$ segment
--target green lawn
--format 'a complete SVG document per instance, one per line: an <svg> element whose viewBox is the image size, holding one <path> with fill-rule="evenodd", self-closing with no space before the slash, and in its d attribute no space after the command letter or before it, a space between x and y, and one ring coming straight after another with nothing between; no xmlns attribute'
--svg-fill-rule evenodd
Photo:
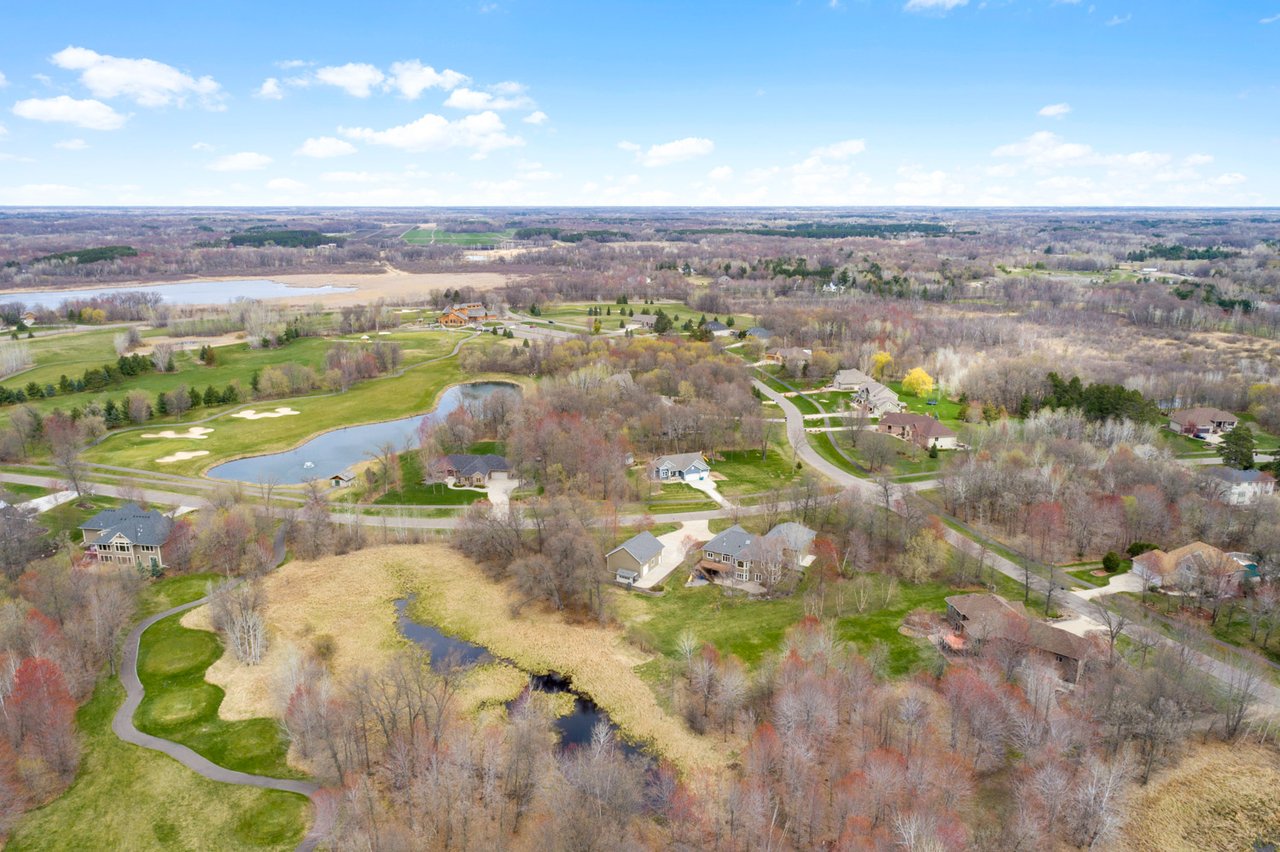
<svg viewBox="0 0 1280 852"><path fill-rule="evenodd" d="M65 793L47 805L26 815L15 828L6 850L119 849L126 850L292 850L301 839L310 813L306 798L295 794L229 785L207 780L164 755L119 741L110 728L111 719L125 694L117 678L104 679L76 716L82 740L82 758L77 778ZM139 617L203 595L205 577L189 576L163 580L150 586L142 595Z"/></svg>
<svg viewBox="0 0 1280 852"><path fill-rule="evenodd" d="M884 384L899 395L900 400L911 413L924 414L937 417L940 421L954 430L959 431L959 427L964 425L965 408L952 398L939 396L936 404L930 405L927 398L918 397L903 391L901 382L885 382Z"/></svg>
<svg viewBox="0 0 1280 852"><path fill-rule="evenodd" d="M50 489L40 486L12 483L4 483L0 482L0 493L6 493L15 498L14 502L23 502L53 493Z"/></svg>
<svg viewBox="0 0 1280 852"><path fill-rule="evenodd" d="M790 447L784 445L783 440L772 441L767 456L763 458L760 450L739 450L720 453L720 458L711 463L713 472L725 476L724 480L716 482L721 493L732 496L773 491L787 487L795 480L799 473L791 460L792 456Z"/></svg>
<svg viewBox="0 0 1280 852"><path fill-rule="evenodd" d="M427 485L422 482L422 470L420 460L416 452L407 452L400 455L401 478L401 488L387 493L373 501L375 504L392 505L408 505L457 506L468 505L486 496L483 492L471 489L459 489L451 488L442 483Z"/></svg>
<svg viewBox="0 0 1280 852"><path fill-rule="evenodd" d="M900 582L885 606L884 591L889 581L881 575L870 574L866 578L876 586L872 606L863 612L845 615L837 620L835 630L837 638L855 645L864 655L881 644L887 652L887 672L895 678L934 665L939 658L938 653L927 640L903 635L898 631L906 615L917 608L938 612L946 611L945 597L959 593L955 587L940 583L927 583L916 585Z"/></svg>
<svg viewBox="0 0 1280 852"><path fill-rule="evenodd" d="M187 629L180 624L181 613L157 622L143 634L138 661L139 675L147 694L134 718L139 730L184 744L221 766L239 771L285 778L304 777L287 766L285 758L288 747L277 720L265 718L226 722L218 717L217 710L224 696L224 690L204 680L205 669L222 656L223 644L215 633Z"/></svg>
<svg viewBox="0 0 1280 852"><path fill-rule="evenodd" d="M124 502L117 498L96 495L65 503L37 516L36 522L47 529L46 538L56 542L61 533L67 532L72 542L78 545L82 537L79 531L79 526L98 513L109 508L119 508Z"/></svg>
<svg viewBox="0 0 1280 852"><path fill-rule="evenodd" d="M468 233L454 233L437 229L427 229L415 228L403 235L404 241L414 245L443 244L465 246L489 246L513 238L515 233L514 229L499 231Z"/></svg>
<svg viewBox="0 0 1280 852"><path fill-rule="evenodd" d="M713 510L720 508L715 502L701 492L684 483L664 483L655 485L651 496L642 505L642 510L653 514Z"/></svg>

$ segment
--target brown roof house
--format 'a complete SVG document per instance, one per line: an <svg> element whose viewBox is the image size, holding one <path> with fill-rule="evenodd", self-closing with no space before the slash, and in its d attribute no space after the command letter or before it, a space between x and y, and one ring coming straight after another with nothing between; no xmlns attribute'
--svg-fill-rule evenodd
<svg viewBox="0 0 1280 852"><path fill-rule="evenodd" d="M956 433L930 416L911 413L889 413L881 417L877 425L877 431L894 436L925 449L935 445L940 449L956 449L959 445Z"/></svg>
<svg viewBox="0 0 1280 852"><path fill-rule="evenodd" d="M498 315L492 312L488 307L481 303L454 304L440 316L439 323L445 327L458 328L469 325L498 319Z"/></svg>
<svg viewBox="0 0 1280 852"><path fill-rule="evenodd" d="M1239 421L1235 414L1219 409L1206 407L1199 407L1175 411L1170 414L1169 428L1177 433L1200 439L1221 434L1233 430Z"/></svg>
<svg viewBox="0 0 1280 852"><path fill-rule="evenodd" d="M1141 554L1133 559L1132 571L1149 586L1178 590L1190 594L1234 595L1238 590L1247 568L1240 560L1207 543L1195 541L1169 552L1157 549Z"/></svg>
<svg viewBox="0 0 1280 852"><path fill-rule="evenodd" d="M1008 643L1036 658L1052 664L1064 682L1075 684L1082 675L1085 662L1096 657L1096 646L1088 639L1030 617L1021 603L987 593L947 596L947 619L955 632L945 643L954 651L974 653L995 642Z"/></svg>

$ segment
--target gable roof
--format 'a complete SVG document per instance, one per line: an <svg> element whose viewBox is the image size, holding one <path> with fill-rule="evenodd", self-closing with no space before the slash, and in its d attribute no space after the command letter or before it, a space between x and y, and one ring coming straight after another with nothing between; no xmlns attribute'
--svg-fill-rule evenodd
<svg viewBox="0 0 1280 852"><path fill-rule="evenodd" d="M747 336L763 339L769 338L773 336L773 332L765 328L758 326L753 326L746 331Z"/></svg>
<svg viewBox="0 0 1280 852"><path fill-rule="evenodd" d="M687 470L691 468L696 468L702 470L710 470L709 466L701 452L686 453L665 455L656 458L653 463L654 468L664 466L680 470Z"/></svg>
<svg viewBox="0 0 1280 852"><path fill-rule="evenodd" d="M1182 426L1193 424L1200 426L1206 426L1216 422L1238 422L1238 417L1231 413L1220 409L1208 407L1199 407L1175 411L1170 414L1170 420Z"/></svg>
<svg viewBox="0 0 1280 852"><path fill-rule="evenodd" d="M724 323L716 320L705 322L703 326L706 330L714 331L721 331L728 330L729 327Z"/></svg>
<svg viewBox="0 0 1280 852"><path fill-rule="evenodd" d="M1147 578L1170 576L1181 569L1199 573L1213 570L1217 566L1221 566L1228 557L1222 550L1198 540L1168 552L1157 549L1141 554L1133 559L1133 566L1140 576Z"/></svg>
<svg viewBox="0 0 1280 852"><path fill-rule="evenodd" d="M1232 484L1244 484L1258 482L1266 480L1274 480L1274 476L1268 472L1255 469L1241 470L1219 465L1206 468L1202 471L1207 475Z"/></svg>
<svg viewBox="0 0 1280 852"><path fill-rule="evenodd" d="M1028 616L1024 606L1019 602L1007 600L997 595L986 593L974 593L946 597L946 602L976 628L985 633L985 638L1007 638L1022 642L1043 651L1076 660L1081 660L1091 655L1093 645L1085 638ZM1017 628L1026 627L1026 634L1009 636L1011 630Z"/></svg>
<svg viewBox="0 0 1280 852"><path fill-rule="evenodd" d="M906 412L885 414L880 420L880 424L910 428L920 435L927 438L955 437L956 433L930 416Z"/></svg>
<svg viewBox="0 0 1280 852"><path fill-rule="evenodd" d="M753 542L754 536L739 525L735 524L711 539L702 549L710 552L736 557Z"/></svg>
<svg viewBox="0 0 1280 852"><path fill-rule="evenodd" d="M871 377L859 369L853 368L839 370L834 377L837 384L850 384L867 385L875 383Z"/></svg>
<svg viewBox="0 0 1280 852"><path fill-rule="evenodd" d="M443 457L438 463L442 463L449 469L456 471L459 476L487 475L496 471L509 471L509 465L505 457L493 454L451 454Z"/></svg>
<svg viewBox="0 0 1280 852"><path fill-rule="evenodd" d="M606 558L619 551L625 551L639 563L643 565L663 552L663 544L648 531L643 531L624 542L606 555Z"/></svg>
<svg viewBox="0 0 1280 852"><path fill-rule="evenodd" d="M780 541L786 549L794 551L805 551L811 546L816 536L815 532L804 525L794 522L785 522L776 526L766 534L765 539Z"/></svg>
<svg viewBox="0 0 1280 852"><path fill-rule="evenodd" d="M135 545L162 546L168 538L172 525L172 520L155 509L145 510L132 503L118 509L109 509L99 513L80 526L80 530L90 533L97 532L95 536L86 536L86 544L102 544L110 541L118 535L122 535Z"/></svg>

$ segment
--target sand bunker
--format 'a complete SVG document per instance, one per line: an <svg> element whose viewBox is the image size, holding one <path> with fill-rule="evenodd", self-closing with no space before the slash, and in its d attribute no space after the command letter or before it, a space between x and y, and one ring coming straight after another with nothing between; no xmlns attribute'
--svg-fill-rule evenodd
<svg viewBox="0 0 1280 852"><path fill-rule="evenodd" d="M249 409L231 414L232 417L254 420L266 418L273 418L301 414L290 407L278 407L274 411L268 412L259 412L253 409Z"/></svg>
<svg viewBox="0 0 1280 852"><path fill-rule="evenodd" d="M164 464L188 460L190 459L208 455L209 451L200 450L202 451L180 451L157 459L157 463Z"/></svg>
<svg viewBox="0 0 1280 852"><path fill-rule="evenodd" d="M167 430L157 433L145 433L140 437L147 438L176 439L197 439L204 440L214 429L206 427L194 426L183 432L177 432L173 430Z"/></svg>

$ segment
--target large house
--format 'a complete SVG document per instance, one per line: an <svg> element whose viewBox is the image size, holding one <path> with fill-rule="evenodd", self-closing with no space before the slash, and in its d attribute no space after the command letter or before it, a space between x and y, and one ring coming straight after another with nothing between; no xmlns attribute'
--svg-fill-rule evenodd
<svg viewBox="0 0 1280 852"><path fill-rule="evenodd" d="M939 449L957 449L958 440L955 432L930 416L918 414L901 412L887 414L881 417L877 425L877 431L894 436L925 449L935 446Z"/></svg>
<svg viewBox="0 0 1280 852"><path fill-rule="evenodd" d="M783 347L769 350L764 357L766 362L778 364L786 364L795 361L807 362L812 359L812 349L797 347Z"/></svg>
<svg viewBox="0 0 1280 852"><path fill-rule="evenodd" d="M651 463L649 471L650 478L657 481L704 481L710 477L710 466L701 452L661 455Z"/></svg>
<svg viewBox="0 0 1280 852"><path fill-rule="evenodd" d="M837 390L854 392L853 405L864 407L870 416L881 417L890 413L901 412L904 408L897 394L859 369L850 368L838 371L832 381L832 387Z"/></svg>
<svg viewBox="0 0 1280 852"><path fill-rule="evenodd" d="M172 519L155 510L145 510L132 502L121 508L104 510L79 526L87 556L100 562L156 569L164 569L163 549L172 529Z"/></svg>
<svg viewBox="0 0 1280 852"><path fill-rule="evenodd" d="M732 329L724 323L717 320L712 320L703 324L703 329L709 332L714 336L726 336L732 333Z"/></svg>
<svg viewBox="0 0 1280 852"><path fill-rule="evenodd" d="M456 484L474 487L485 487L491 478L507 478L510 468L506 457L493 454L449 454L436 459L433 464L433 471L437 477L455 479Z"/></svg>
<svg viewBox="0 0 1280 852"><path fill-rule="evenodd" d="M874 379L862 371L855 368L838 370L831 384L835 389L845 391L858 391L870 384L875 383Z"/></svg>
<svg viewBox="0 0 1280 852"><path fill-rule="evenodd" d="M1249 571L1247 557L1230 554L1204 542L1195 541L1169 552L1157 549L1141 554L1133 559L1132 572L1143 580L1146 585L1196 594L1205 591L1215 594L1234 594Z"/></svg>
<svg viewBox="0 0 1280 852"><path fill-rule="evenodd" d="M1256 470L1240 470L1223 466L1213 466L1203 470L1210 490L1210 496L1230 505L1243 505L1255 503L1263 497L1274 493L1276 484L1275 476L1269 472Z"/></svg>
<svg viewBox="0 0 1280 852"><path fill-rule="evenodd" d="M1233 430L1238 422L1237 416L1221 409L1206 407L1199 407L1174 411L1169 416L1169 428L1177 433L1200 439L1221 434Z"/></svg>
<svg viewBox="0 0 1280 852"><path fill-rule="evenodd" d="M756 536L738 525L733 525L705 543L696 569L713 581L732 580L740 583L775 584L781 580L785 569L800 570L807 566L815 534L803 525L783 522L764 536Z"/></svg>
<svg viewBox="0 0 1280 852"><path fill-rule="evenodd" d="M634 536L606 554L606 564L609 570L613 572L617 581L623 583L632 583L644 577L650 571L657 567L664 548L662 543L647 530Z"/></svg>
<svg viewBox="0 0 1280 852"><path fill-rule="evenodd" d="M1053 664L1060 678L1067 683L1076 683L1082 675L1085 662L1095 656L1095 646L1090 640L1030 617L1022 603L1005 599L997 595L986 593L975 593L946 597L947 619L954 633L943 638L946 646L955 652L976 652L993 643L1009 643L1031 656Z"/></svg>
<svg viewBox="0 0 1280 852"><path fill-rule="evenodd" d="M753 326L746 331L746 336L764 341L774 337L773 332L761 326Z"/></svg>
<svg viewBox="0 0 1280 852"><path fill-rule="evenodd" d="M482 303L466 303L464 304L455 304L442 313L439 319L441 325L450 328L459 328L487 321L498 320L498 316Z"/></svg>

